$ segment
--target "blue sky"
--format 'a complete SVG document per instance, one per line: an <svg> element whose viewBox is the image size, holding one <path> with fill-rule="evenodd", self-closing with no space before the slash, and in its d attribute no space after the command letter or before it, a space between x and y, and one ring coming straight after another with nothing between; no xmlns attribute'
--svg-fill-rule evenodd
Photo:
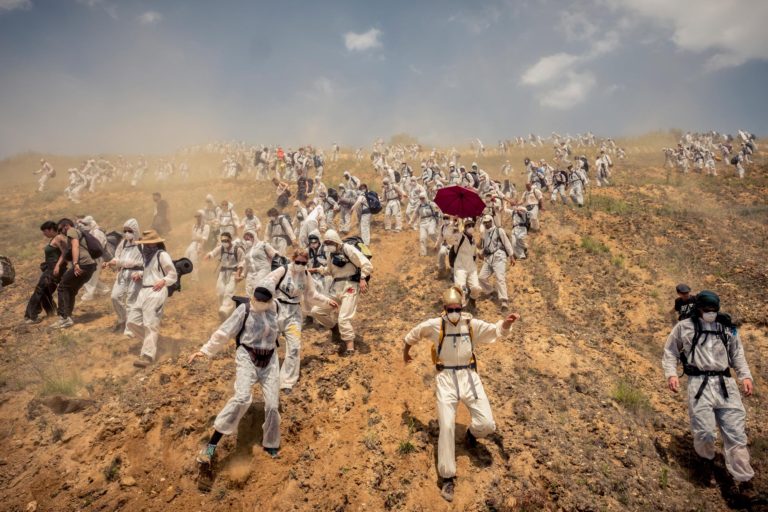
<svg viewBox="0 0 768 512"><path fill-rule="evenodd" d="M498 138L533 133L592 131L605 135L622 135L669 128L734 131L737 127L768 134L768 109L764 91L768 82L768 2L741 0L586 0L571 2L549 0L466 2L448 0L371 2L359 1L297 2L144 0L0 0L0 157L28 150L64 153L102 152L159 152L209 140L240 139L258 143L367 145L375 138L408 131L427 143L461 144L476 136L492 145Z"/></svg>

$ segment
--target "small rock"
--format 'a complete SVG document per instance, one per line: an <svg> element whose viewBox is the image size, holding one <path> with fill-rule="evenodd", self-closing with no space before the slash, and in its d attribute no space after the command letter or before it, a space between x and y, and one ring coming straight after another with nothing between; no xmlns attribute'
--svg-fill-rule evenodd
<svg viewBox="0 0 768 512"><path fill-rule="evenodd" d="M132 477L131 476L127 476L123 478L122 478L120 482L120 485L124 487L131 487L136 485L137 484L136 480Z"/></svg>
<svg viewBox="0 0 768 512"><path fill-rule="evenodd" d="M37 501L32 501L28 503L25 510L27 511L25 512L36 512L38 506Z"/></svg>

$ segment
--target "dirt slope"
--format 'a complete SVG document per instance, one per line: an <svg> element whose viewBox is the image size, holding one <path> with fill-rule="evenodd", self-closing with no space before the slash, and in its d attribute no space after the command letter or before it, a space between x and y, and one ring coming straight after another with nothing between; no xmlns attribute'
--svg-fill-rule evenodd
<svg viewBox="0 0 768 512"><path fill-rule="evenodd" d="M635 151L628 162L617 165L616 187L592 191L590 206L577 210L547 204L542 232L531 237L531 258L510 269L508 279L514 307L523 316L508 339L479 350L480 371L494 411L498 431L471 454L457 445L458 482L455 503L440 500L435 463L437 432L433 379L427 343L415 348L416 361L406 368L401 361L402 338L411 326L437 313L439 295L449 281L437 277L433 256L418 257L417 233L386 234L376 222L373 242L375 274L370 294L361 301L357 321L359 355L343 359L328 332L308 328L304 334L302 380L291 396L281 397L283 446L279 460L270 460L260 449L262 413L258 390L237 435L222 441L213 491L203 495L196 489L194 454L209 434L213 419L230 394L234 373L232 349L213 361L185 366L186 356L204 342L217 324L212 266L205 266L200 285L186 284L183 293L169 300L162 329L160 363L143 372L131 367L138 345L108 331L113 321L108 297L77 306L75 328L60 334L20 324L26 299L34 283L40 246L35 230L43 218L83 212L93 214L102 225L116 227L135 214L145 226L151 215L150 187L123 193L112 187L98 200L90 197L73 209L56 191L37 198L27 185L9 192L0 225L4 251L17 261L18 282L0 294L0 442L0 497L4 510L26 510L33 500L39 510L361 510L723 510L749 507L732 494L720 459L716 487L698 484L683 394L672 396L666 391L659 363L676 282L687 281L694 289L711 288L719 292L727 309L746 322L741 331L758 390L746 403L757 489L768 488L768 444L765 352L768 347L766 296L767 180L763 163L742 182L730 177L667 177L656 156ZM208 192L234 201L239 212L249 203L262 213L270 201L262 186L204 181L162 188L171 205L175 227L169 249L180 256L188 240L189 218ZM491 300L481 300L479 316L492 321L501 315ZM456 438L463 437L469 418L460 408ZM490 157L479 162L494 173L502 160ZM339 177L342 165L331 168L330 176Z"/></svg>

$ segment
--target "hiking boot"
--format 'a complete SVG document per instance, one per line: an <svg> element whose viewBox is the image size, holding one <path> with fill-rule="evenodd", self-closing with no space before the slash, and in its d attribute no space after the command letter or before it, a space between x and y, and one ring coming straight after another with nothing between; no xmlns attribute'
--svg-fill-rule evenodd
<svg viewBox="0 0 768 512"><path fill-rule="evenodd" d="M266 448L265 446L264 451L273 459L275 459L279 457L279 448Z"/></svg>
<svg viewBox="0 0 768 512"><path fill-rule="evenodd" d="M282 388L281 387L280 392L286 395L290 395L292 391L292 388Z"/></svg>
<svg viewBox="0 0 768 512"><path fill-rule="evenodd" d="M116 333L124 331L125 327L125 323L120 322L116 322L112 329L112 332Z"/></svg>
<svg viewBox="0 0 768 512"><path fill-rule="evenodd" d="M68 328L74 325L73 319L71 317L67 317L65 318L60 318L57 322L52 325L51 324L51 329L63 329Z"/></svg>
<svg viewBox="0 0 768 512"><path fill-rule="evenodd" d="M154 362L152 358L146 355L142 354L138 359L133 362L133 366L137 367L138 368L145 368L150 365Z"/></svg>
<svg viewBox="0 0 768 512"><path fill-rule="evenodd" d="M501 311L506 312L504 311L509 311L509 305L507 301L502 301L501 306Z"/></svg>
<svg viewBox="0 0 768 512"><path fill-rule="evenodd" d="M455 483L453 478L447 478L449 479L444 479L441 490L441 497L447 501L452 502L454 497Z"/></svg>
<svg viewBox="0 0 768 512"><path fill-rule="evenodd" d="M215 451L215 446L209 445L204 447L203 447L196 457L196 462L201 465L211 466Z"/></svg>
<svg viewBox="0 0 768 512"><path fill-rule="evenodd" d="M473 435L469 429L466 431L466 435L464 441L465 446L469 449L472 449L476 447L478 443L477 438Z"/></svg>
<svg viewBox="0 0 768 512"><path fill-rule="evenodd" d="M43 321L42 320L42 319L38 317L34 318L27 318L23 321L26 325L37 324Z"/></svg>

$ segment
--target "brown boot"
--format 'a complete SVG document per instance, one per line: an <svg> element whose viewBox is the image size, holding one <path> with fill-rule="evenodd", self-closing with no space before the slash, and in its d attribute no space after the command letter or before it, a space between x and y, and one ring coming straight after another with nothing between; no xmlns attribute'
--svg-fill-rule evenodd
<svg viewBox="0 0 768 512"><path fill-rule="evenodd" d="M133 366L137 367L138 368L145 368L150 365L154 362L152 358L146 355L142 354L138 359L134 361Z"/></svg>

